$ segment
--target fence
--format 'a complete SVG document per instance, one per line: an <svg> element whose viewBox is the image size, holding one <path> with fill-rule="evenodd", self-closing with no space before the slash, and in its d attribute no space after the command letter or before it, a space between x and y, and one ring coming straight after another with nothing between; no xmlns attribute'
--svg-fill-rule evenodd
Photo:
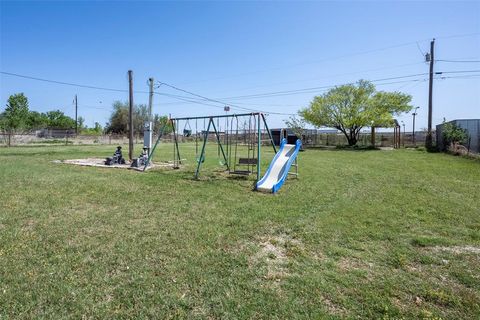
<svg viewBox="0 0 480 320"><path fill-rule="evenodd" d="M324 133L318 132L316 133L310 133L305 135L303 140L305 147L339 146L348 144L346 137L342 134L338 133ZM412 132L401 132L400 137L400 147L408 147L421 146L425 145L426 132L415 132L415 137ZM394 132L375 132L375 147L394 147ZM357 144L359 146L371 146L371 133L360 133Z"/></svg>
<svg viewBox="0 0 480 320"><path fill-rule="evenodd" d="M116 144L120 145L124 144L128 144L128 137L124 135L76 135L73 133L66 133L62 135L48 136L43 136L36 133L8 134L9 133L0 133L0 146L38 145L49 145L58 144L69 145L76 144L74 145L89 144ZM138 143L143 142L143 137L138 135L135 138Z"/></svg>
<svg viewBox="0 0 480 320"><path fill-rule="evenodd" d="M468 153L472 152L476 153L480 153L480 119L461 119L459 120L453 120L449 122L454 124L459 127L464 129L467 134L467 139L461 144L454 148L462 147L464 152ZM452 147L448 145L443 136L444 124L436 125L437 131L436 137L438 142L437 147L438 145L439 150L444 151ZM462 150L452 150L456 153L463 153Z"/></svg>
<svg viewBox="0 0 480 320"><path fill-rule="evenodd" d="M56 130L54 131L39 131L20 134L16 134L0 133L0 145L6 146L31 145L46 145L57 144L72 145L93 144L116 145L124 145L128 144L128 136L115 134L101 135L75 135L74 132L67 130ZM317 132L310 130L303 138L303 143L306 148L310 147L337 146L347 144L347 140L343 134L331 132L327 133ZM425 144L426 132L415 132L415 142L412 132L401 133L400 145L403 147L421 146ZM393 142L394 136L393 132L376 132L376 147L393 147ZM182 143L199 141L203 141L201 132L196 136L194 132L191 136L187 137L182 135L178 135L178 141ZM371 137L370 133L360 133L357 145L362 146L371 146ZM247 144L251 134L246 131L240 131L238 134L238 142ZM173 134L167 134L162 137L162 142L171 142L173 139ZM263 131L261 139L264 144L268 143L269 137L268 132ZM135 143L143 143L143 135L135 135ZM216 136L213 133L208 136L209 142L216 142ZM224 132L220 132L220 138L223 143L227 138ZM257 140L256 133L254 133L255 141ZM154 142L158 137L154 136Z"/></svg>

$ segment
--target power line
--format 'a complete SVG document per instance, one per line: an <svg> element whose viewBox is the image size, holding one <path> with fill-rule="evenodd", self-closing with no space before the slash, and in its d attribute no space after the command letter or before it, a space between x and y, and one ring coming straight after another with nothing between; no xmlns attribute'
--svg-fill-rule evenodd
<svg viewBox="0 0 480 320"><path fill-rule="evenodd" d="M260 70L256 70L244 73L207 79L197 81L189 82L184 82L181 84L189 84L205 82L230 78L240 77L249 75L254 74L262 73L276 70L285 69L306 65L342 59L354 56L363 55L387 50L407 46L423 41L427 41L425 40L420 40L393 45L380 48L362 51L354 53L335 56L322 59L288 65L283 66L279 67L274 67Z"/></svg>
<svg viewBox="0 0 480 320"><path fill-rule="evenodd" d="M331 85L300 89L295 90L283 91L259 94L232 97L220 98L223 99L246 99L265 98L274 97L297 94L310 93L314 91L323 91L341 85L346 85L354 83L344 83L346 84ZM402 83L418 83L428 81L424 78L416 79L412 79L397 81L383 82L390 80L403 79L418 76L424 76L429 73L420 73L416 74L402 76L385 78L379 79L371 80L371 82L381 82L377 84L378 86L395 84ZM185 96L169 95L174 98L181 99L189 103L198 103L203 100L197 100L185 99ZM479 72L480 70L465 70L461 71L447 71L443 73L454 73L475 72ZM436 77L435 80L459 78L463 78L468 76L458 76L454 77ZM162 105L173 105L178 104L178 102L169 102ZM216 100L208 98L209 100L220 101ZM442 74L437 72L436 74Z"/></svg>
<svg viewBox="0 0 480 320"><path fill-rule="evenodd" d="M480 60L455 60L439 59L435 60L438 61L444 62L461 63L480 63Z"/></svg>
<svg viewBox="0 0 480 320"><path fill-rule="evenodd" d="M327 89L342 85L354 84L354 82L349 82L349 83L334 85L321 86L304 88L292 90L278 91L274 92L260 93L256 94L239 96L223 98L226 99L252 98L260 97L273 96L288 94L306 93L323 89ZM407 78L418 76L423 76L428 74L426 73L420 73L416 74L385 78L372 80L369 82L377 82Z"/></svg>
<svg viewBox="0 0 480 320"><path fill-rule="evenodd" d="M188 84L199 83L230 78L240 77L255 74L299 66L318 63L346 58L354 56L363 55L377 52L384 51L391 49L408 46L416 44L423 56L424 56L424 52L420 49L419 42L431 41L428 39L422 39L420 40L412 41L384 47L342 55L316 60L277 67L269 68L260 70L256 70L244 73L237 74L228 76L224 76L207 79L199 80L197 81L183 82L180 84ZM480 35L478 31L477 33L461 34L436 37L438 39L447 39L467 37L473 36Z"/></svg>
<svg viewBox="0 0 480 320"><path fill-rule="evenodd" d="M199 98L203 100L206 100L212 102L219 103L225 106L226 105L239 109L255 112L261 112L270 114L285 115L292 115L294 114L286 113L282 113L270 111L261 110L257 109L253 109L239 106L223 101L206 97L192 92L163 82L157 82L161 85L163 85L178 91L180 91Z"/></svg>
<svg viewBox="0 0 480 320"><path fill-rule="evenodd" d="M459 73L476 73L480 72L480 70L455 70L453 71L447 71L435 72L435 74L442 74Z"/></svg>
<svg viewBox="0 0 480 320"><path fill-rule="evenodd" d="M91 89L107 91L120 92L128 92L128 90L103 87L96 86L90 85L86 85L73 83L61 81L47 79L30 76L13 73L8 72L0 71L0 73L5 75L17 77L44 82L64 85L77 87ZM137 93L148 93L148 91L134 91Z"/></svg>
<svg viewBox="0 0 480 320"><path fill-rule="evenodd" d="M341 76L345 76L365 73L385 70L399 68L403 67L417 65L425 63L423 62L418 62L396 65L386 67L382 67L370 69L344 73L331 74L320 77L315 77L306 79L302 79L293 81L286 81L266 84L262 85L258 85L239 89L240 91L250 89L254 89L262 87L269 87L279 85L287 84L291 84L303 82L307 82L321 79L338 77ZM225 92L224 90L220 92Z"/></svg>
<svg viewBox="0 0 480 320"><path fill-rule="evenodd" d="M462 34L452 35L446 36L434 37L437 39L445 39L458 38L474 36L480 35L480 32L474 32L476 33ZM430 40L429 38L428 40Z"/></svg>
<svg viewBox="0 0 480 320"><path fill-rule="evenodd" d="M411 79L407 80L399 81L393 81L384 83L380 83L377 85L386 85L402 83L409 83L422 81L426 81L426 79ZM287 93L268 96L256 97L247 97L246 99L271 97L287 95L296 94L311 93L309 92L295 92L293 93ZM198 103L203 100L195 100L187 99L183 96L172 95L172 97L179 99L183 99L183 101L187 101L189 103ZM324 91L331 88L341 85L341 84L338 85L332 85L321 87L315 87L318 89L320 88L323 89L319 91ZM171 102L169 103L165 103L161 105L177 105L180 103L176 102ZM294 114L284 113L276 113L265 111L262 112L268 113L288 115L292 115ZM383 81L392 79L397 78L403 78L401 77L393 77L395 78L391 78L379 79L378 81L382 80ZM320 90L316 90L317 92ZM352 84L354 83L349 83Z"/></svg>

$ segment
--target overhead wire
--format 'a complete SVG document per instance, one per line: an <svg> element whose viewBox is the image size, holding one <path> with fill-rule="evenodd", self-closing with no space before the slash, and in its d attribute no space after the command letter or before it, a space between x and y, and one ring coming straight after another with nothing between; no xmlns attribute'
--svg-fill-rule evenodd
<svg viewBox="0 0 480 320"><path fill-rule="evenodd" d="M124 89L120 89L88 85L73 83L61 81L47 79L30 76L13 73L10 72L0 71L0 74L28 79L33 80L39 81L64 85L77 87L91 89L107 91L120 92L128 92L128 90ZM147 91L135 91L133 92L140 93L150 93Z"/></svg>
<svg viewBox="0 0 480 320"><path fill-rule="evenodd" d="M178 87L164 82L158 81L159 84L170 88L179 91L183 92L201 99L204 100L212 102L217 103L223 104L225 106L229 106L238 109L240 109L253 112L261 112L270 114L285 115L294 115L290 113L284 113L272 111L266 111L258 109L249 108L243 107L230 103L216 99L209 98Z"/></svg>
<svg viewBox="0 0 480 320"><path fill-rule="evenodd" d="M454 60L438 59L434 60L437 61L443 62L458 63L480 63L480 60Z"/></svg>

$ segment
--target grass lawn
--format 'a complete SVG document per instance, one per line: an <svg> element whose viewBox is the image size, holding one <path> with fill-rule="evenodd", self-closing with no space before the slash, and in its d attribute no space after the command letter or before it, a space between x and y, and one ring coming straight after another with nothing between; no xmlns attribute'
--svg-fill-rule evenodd
<svg viewBox="0 0 480 320"><path fill-rule="evenodd" d="M478 319L480 315L480 162L442 154L431 154L418 151L339 151L309 150L299 155L299 180L289 179L276 196L251 191L253 180L234 179L221 172L217 162L215 147L210 146L200 181L192 180L194 145L182 145L182 157L189 160L181 170L162 169L141 173L128 170L82 167L52 163L51 160L109 156L116 146L57 146L0 148L0 319L19 318L136 318L197 319L407 318ZM156 160L171 158L172 145L161 145ZM264 171L274 153L264 148Z"/></svg>

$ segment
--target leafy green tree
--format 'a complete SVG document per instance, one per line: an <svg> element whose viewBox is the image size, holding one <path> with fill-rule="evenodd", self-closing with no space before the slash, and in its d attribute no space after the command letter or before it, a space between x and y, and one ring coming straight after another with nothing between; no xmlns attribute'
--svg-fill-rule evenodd
<svg viewBox="0 0 480 320"><path fill-rule="evenodd" d="M80 116L80 117L77 118L77 124L79 133L80 132L83 132L81 131L87 128L87 126L85 124L85 118L84 118Z"/></svg>
<svg viewBox="0 0 480 320"><path fill-rule="evenodd" d="M291 129L298 139L302 139L303 136L305 131L306 125L306 123L304 119L293 116L292 116L287 120L286 119L285 123L289 129Z"/></svg>
<svg viewBox="0 0 480 320"><path fill-rule="evenodd" d="M468 133L466 129L462 128L451 122L446 122L444 119L443 124L443 128L442 133L444 140L447 144L452 146L455 151L460 143L461 144L467 141L468 137Z"/></svg>
<svg viewBox="0 0 480 320"><path fill-rule="evenodd" d="M298 113L308 122L315 126L323 126L336 128L344 134L350 146L356 145L360 131L363 127L378 126L388 126L393 124L394 116L412 110L410 103L412 96L398 92L390 92L376 91L373 84L365 80L361 80L354 84L343 85L334 88L322 95L314 97L309 107L302 110Z"/></svg>
<svg viewBox="0 0 480 320"><path fill-rule="evenodd" d="M49 128L62 129L70 129L75 128L75 120L65 115L62 111L58 110L53 110L55 111L50 111L46 113L46 115L48 119L48 126Z"/></svg>
<svg viewBox="0 0 480 320"><path fill-rule="evenodd" d="M128 124L129 110L128 104L120 101L115 101L113 104L113 110L111 114L110 119L106 126L106 133L126 134L128 131Z"/></svg>
<svg viewBox="0 0 480 320"><path fill-rule="evenodd" d="M100 135L103 133L103 129L99 122L95 122L94 126L93 128L89 128L86 126L83 128L81 133L85 135Z"/></svg>
<svg viewBox="0 0 480 320"><path fill-rule="evenodd" d="M36 111L30 111L28 115L26 123L26 127L29 129L39 129L48 127L48 124L49 120L45 113L40 113Z"/></svg>
<svg viewBox="0 0 480 320"><path fill-rule="evenodd" d="M26 129L29 112L28 103L28 99L23 93L19 93L10 96L4 112L2 118L2 125L8 133L12 134L22 129Z"/></svg>
<svg viewBox="0 0 480 320"><path fill-rule="evenodd" d="M95 122L93 130L98 133L99 133L99 134L103 132L103 129L99 122Z"/></svg>
<svg viewBox="0 0 480 320"><path fill-rule="evenodd" d="M108 133L124 134L128 133L129 106L127 102L116 101L113 105L113 110L108 123L107 123L105 131ZM134 105L134 132L138 133L143 134L145 121L147 123L149 117L148 108L145 104ZM154 131L157 132L164 123L168 121L168 117L164 116L155 115L153 118L154 127ZM171 132L171 126L168 126L165 133Z"/></svg>
<svg viewBox="0 0 480 320"><path fill-rule="evenodd" d="M167 116L161 116L157 114L155 114L153 123L153 127L154 133L158 134L162 127L166 124L167 124L164 129L164 134L168 134L172 132L173 131L173 127Z"/></svg>

